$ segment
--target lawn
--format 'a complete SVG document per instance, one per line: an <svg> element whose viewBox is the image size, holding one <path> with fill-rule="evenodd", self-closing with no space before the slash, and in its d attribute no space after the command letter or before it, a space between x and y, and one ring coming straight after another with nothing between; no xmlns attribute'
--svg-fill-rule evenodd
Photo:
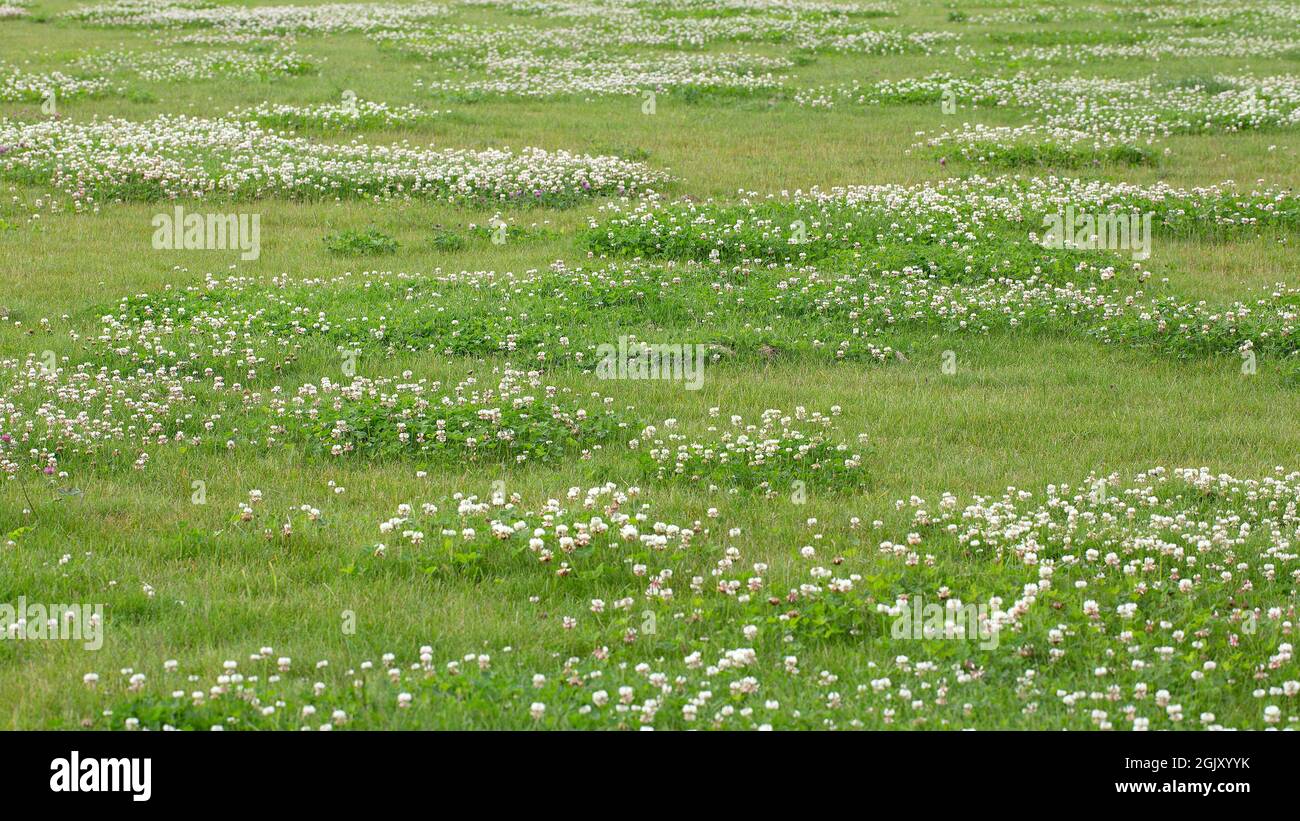
<svg viewBox="0 0 1300 821"><path fill-rule="evenodd" d="M1293 655L1300 579L1300 270L1298 3L726 0L307 4L13 0L0 14L0 604L43 603L56 621L71 603L102 606L100 645L28 635L11 618L0 651L0 728L726 728L1259 729L1300 724L1300 664ZM1043 218L1068 208L1081 214L1151 215L1148 249L1051 246ZM187 214L257 218L257 242L227 248L158 247L159 220ZM598 363L621 343L698 354L701 378L606 378Z"/></svg>

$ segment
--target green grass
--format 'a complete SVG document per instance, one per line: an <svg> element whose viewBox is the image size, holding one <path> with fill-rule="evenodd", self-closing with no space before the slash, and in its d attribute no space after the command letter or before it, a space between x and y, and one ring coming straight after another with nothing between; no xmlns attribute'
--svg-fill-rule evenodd
<svg viewBox="0 0 1300 821"><path fill-rule="evenodd" d="M362 231L347 230L334 234L330 234L323 238L326 248L333 254L341 256L358 256L391 254L397 251L399 244L393 237L373 228Z"/></svg>
<svg viewBox="0 0 1300 821"><path fill-rule="evenodd" d="M828 347L852 336L853 321L776 301L779 281L800 272L760 267L732 248L715 267L686 268L701 248L640 263L634 289L588 283L575 273L652 255L646 248L593 245L589 223L608 218L598 198L563 208L486 209L417 201L184 203L186 209L261 213L261 256L244 262L237 251L160 251L149 246L156 203L111 203L77 214L63 192L0 175L0 360L54 355L127 373L156 368L95 339L125 298L158 306L188 287L235 275L255 284L223 296L223 313L266 308L276 296L330 317L331 329L238 340L221 356L202 345L185 362L247 385L246 395L217 394L208 376L176 414L222 415L202 443L151 446L145 469L133 469L138 448L59 459L69 476L0 482L0 602L104 602L105 646L90 653L74 642L0 642L0 728L120 727L125 719L205 728L239 714L241 725L292 728L346 710L353 728L507 728L535 726L528 705L547 703L543 726L637 726L637 714L579 714L594 690L634 686L638 705L655 693L635 664L689 679L665 699L655 726L682 726L681 702L704 688L715 693L696 726L709 726L723 703L755 711L720 726L875 727L1092 728L1092 700L1070 708L1055 693L1123 688L1121 701L1100 703L1118 729L1130 701L1156 726L1171 726L1150 696L1134 703L1133 685L1170 690L1192 728L1205 711L1227 726L1260 728L1265 702L1296 720L1295 698L1256 699L1251 691L1300 678L1293 659L1257 682L1253 672L1289 640L1275 621L1247 635L1232 618L1237 609L1280 607L1296 623L1295 558L1261 558L1269 512L1234 555L1206 557L1211 566L1248 562L1253 591L1207 582L1196 596L1135 593L1135 580L1115 571L1076 591L1071 572L994 651L966 642L896 639L875 605L948 587L962 600L1015 599L1038 572L918 525L896 499L987 496L1066 483L1085 494L1087 476L1202 466L1246 480L1300 468L1300 385L1282 344L1263 347L1253 375L1229 347L1185 350L1143 337L1115 345L1065 323L969 334L942 323L905 323L873 342L891 348L883 362L864 352L837 363ZM413 82L450 69L381 49L360 34L299 35L293 48L321 70L279 79L151 83L121 76L122 93L60 101L61 116L145 119L167 112L215 116L268 101L299 104L356 97L451 111L414 127L322 137L476 149L525 146L620 156L672 174L665 195L733 203L740 191L767 193L991 173L981 165L908 152L917 132L950 129L977 114L944 115L937 104L807 109L793 103L794 88L985 69L944 55L856 56L820 52L789 71L789 88L771 95L663 94L647 116L638 97L457 101L422 96ZM494 385L505 365L543 369L565 406L609 407L612 420L571 438L549 417L519 422L527 441L480 455L399 447L383 403L366 399L375 447L341 458L328 455L328 425L273 433L263 401L278 384L289 397L303 384L348 380L344 351L356 347L355 376ZM518 515L606 481L639 488L649 519L702 530L691 549L656 552L634 544L574 553L571 576L486 536L442 538L456 495L519 494ZM715 443L733 413L755 424L766 408L843 409L825 435L864 457L861 471L827 472L779 461L759 477L707 467L698 479L663 477L626 443L648 425L675 418L690 441ZM1297 286L1294 225L1218 232L1203 228L1156 239L1147 294L1222 305ZM1295 129L1170 137L1143 163L1074 166L1073 157L1015 155L1012 173L1195 186L1223 182L1297 185ZM31 7L53 19L0 21L4 58L34 72L65 66L87 49L147 49L155 32L83 27L55 18L72 0L42 0ZM717 355L699 392L670 381L603 381L565 356L629 334L650 342L705 343ZM1125 43L1135 37L1094 21L980 26L950 18L947 4L898 2L898 16L861 18L879 28L961 32L978 49L1061 43ZM318 705L316 719L170 696L209 688L227 658L266 681L280 655L293 657L292 673L259 696ZM1082 70L1125 78L1156 72L1176 83L1227 72L1294 73L1295 60L1268 57L1093 61ZM1137 644L1178 646L1173 660L1134 672L1114 632L1097 632L1081 614L1086 599L1100 601L1107 621L1129 599L1156 625ZM826 596L788 621L766 599L808 582L813 564L860 577L852 594ZM713 570L732 545L741 555L725 578L748 579L753 563L769 564L770 589L746 603L713 592ZM429 645L435 676L408 672L399 685L372 671L359 689L348 671L391 652L405 668ZM742 646L760 653L757 666L708 676L682 665L697 650L708 664ZM1189 491L1168 508L1209 517L1248 506L1229 493L1204 499ZM634 564L673 569L673 601L648 601ZM379 530L403 502L415 506L423 545ZM911 564L878 548L917 531L934 561ZM567 658L582 675L601 645L614 651L602 680L564 686ZM911 264L916 252L892 243L865 259L881 271ZM864 262L833 247L804 262L840 274ZM469 653L491 654L491 670L450 676L444 665ZM1076 631L1061 662L1049 662L1048 631L1063 622ZM897 717L887 722L869 682L890 676ZM530 23L529 16L459 9L457 21ZM1211 631L1202 649L1174 640L1161 623ZM447 280L461 271L513 273L496 287ZM789 56L789 46L722 43L707 48ZM591 614L590 599L635 598L630 610ZM758 695L732 697L727 685L747 674L760 679ZM35 119L39 102L5 102L0 115ZM1124 552L1113 532L1072 548ZM935 661L939 672L899 671L898 656ZM267 358L252 378L239 358L246 344ZM963 278L957 260L926 251L954 282ZM996 111L979 121L1020 125L1027 114ZM405 302L400 273L429 275ZM123 667L147 674L141 693L128 692ZM264 495L250 522L238 516L254 488ZM1220 666L1201 683L1188 676L1208 659ZM1005 237L990 230L989 255L1001 253ZM610 514L566 503L575 518ZM784 656L798 655L798 676L783 672ZM958 683L958 669L983 671L973 683ZM440 513L420 520L420 503L436 502ZM397 692L413 694L411 709L396 709ZM913 712L900 683L927 705ZM271 662L248 660L269 645Z"/></svg>

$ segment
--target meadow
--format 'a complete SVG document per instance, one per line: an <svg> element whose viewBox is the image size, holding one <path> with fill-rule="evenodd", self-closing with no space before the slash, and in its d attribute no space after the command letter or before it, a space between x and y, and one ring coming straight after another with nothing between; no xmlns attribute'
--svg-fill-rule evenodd
<svg viewBox="0 0 1300 821"><path fill-rule="evenodd" d="M200 0L0 0L0 604L44 606L0 620L0 727L15 729L1294 729L1300 722L1300 662L1294 655L1300 582L1300 201L1300 4L1292 0L560 0L331 3ZM99 642L50 638L73 627Z"/></svg>

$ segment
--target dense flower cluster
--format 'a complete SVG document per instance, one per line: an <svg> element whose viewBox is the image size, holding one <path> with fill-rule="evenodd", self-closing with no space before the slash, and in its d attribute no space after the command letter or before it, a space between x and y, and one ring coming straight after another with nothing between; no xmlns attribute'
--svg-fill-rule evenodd
<svg viewBox="0 0 1300 821"><path fill-rule="evenodd" d="M331 33L394 28L443 16L450 10L445 5L423 2L404 4L374 3L327 3L316 5L229 6L203 0L112 0L108 2L84 6L65 13L65 17L86 24L100 26L157 28L191 26L220 28L228 32L249 34L296 32Z"/></svg>
<svg viewBox="0 0 1300 821"><path fill-rule="evenodd" d="M1213 57L1244 58L1277 57L1300 48L1300 36L1280 37L1270 33L1253 34L1234 31L1207 35L1169 35L1149 38L1133 43L1080 43L1019 46L978 55L981 60L999 64L1007 61L1070 65L1129 59L1146 60L1200 59Z"/></svg>
<svg viewBox="0 0 1300 821"><path fill-rule="evenodd" d="M1284 128L1300 123L1300 79L1294 75L1258 76L1223 76L1172 82L1152 76L1137 80L1075 76L1063 78L1039 73L1022 72L1010 77L956 77L946 73L864 86L859 83L802 89L794 95L799 106L830 109L841 103L872 105L891 103L946 104L956 109L1016 109L1028 112L1033 121L1020 126L993 126L969 123L928 136L914 147L925 147L938 156L957 154L967 160L997 164L1074 166L1099 162L1152 163L1152 145L1158 138L1178 134Z"/></svg>
<svg viewBox="0 0 1300 821"><path fill-rule="evenodd" d="M292 398L274 394L269 403L271 437L305 438L312 446L336 458L359 452L372 457L397 454L444 455L454 460L505 459L516 463L550 459L560 454L595 446L623 424L609 406L613 401L594 393L590 398L591 409L570 396L570 391L544 384L539 373L506 370L496 386L480 387L472 376L445 392L439 383L406 375L400 379L368 379L359 377L342 383L326 379L299 387Z"/></svg>
<svg viewBox="0 0 1300 821"><path fill-rule="evenodd" d="M308 198L412 198L516 204L560 204L599 194L641 194L663 177L642 165L613 157L587 156L529 148L517 153L507 150L436 150L410 145L328 144L279 134L253 123L166 115L144 123L111 118L84 123L53 121L26 124L0 119L0 144L13 147L0 156L0 173L45 182L73 195L81 204L106 200L151 200L183 196L246 199L275 195Z"/></svg>
<svg viewBox="0 0 1300 821"><path fill-rule="evenodd" d="M809 52L832 52L881 55L914 53L931 54L960 38L951 32L881 29L849 14L809 14L772 9L758 9L714 16L681 16L657 11L657 4L611 8L600 6L570 8L563 26L541 28L527 25L483 25L455 24L433 30L411 27L380 30L367 35L380 43L429 58L457 58L463 66L474 64L483 53L511 54L517 51L542 48L568 51L589 48L578 44L602 43L622 47L697 49L724 42L786 45Z"/></svg>
<svg viewBox="0 0 1300 821"><path fill-rule="evenodd" d="M395 106L382 102L354 97L335 103L300 105L264 103L253 108L234 111L227 115L227 119L252 121L271 129L302 129L306 128L347 130L409 127L427 122L442 112L425 110L413 105Z"/></svg>
<svg viewBox="0 0 1300 821"><path fill-rule="evenodd" d="M65 462L93 463L111 467L125 464L144 469L149 459L147 448L171 443L197 445L217 429L226 407L219 399L206 404L206 412L197 412L198 380L171 375L163 371L126 374L86 362L75 365L55 363L53 367L33 355L22 359L3 360L5 377L0 387L0 428L8 447L0 469L13 477L24 467L51 475Z"/></svg>
<svg viewBox="0 0 1300 821"><path fill-rule="evenodd" d="M1157 225L1171 230L1200 231L1208 225L1224 228L1267 225L1300 226L1300 202L1292 191L1280 187L1243 191L1231 183L1184 189L1161 183L1149 185L1056 177L1005 176L954 178L911 185L879 184L768 194L742 191L734 203L675 201L651 198L629 206L613 202L603 207L604 217L591 219L590 246L599 251L657 256L724 259L771 258L794 260L826 255L827 249L859 247L885 241L889 233L901 229L928 234L940 226L952 232L949 236L963 242L978 238L990 224L1008 224L1040 231L1039 219L1069 206L1092 213L1153 213ZM803 236L799 236L794 220L803 221Z"/></svg>
<svg viewBox="0 0 1300 821"><path fill-rule="evenodd" d="M143 52L116 50L92 53L77 59L73 65L80 70L101 74L128 74L153 82L191 81L217 78L268 79L305 74L314 70L314 65L299 55L290 51L251 52L234 49L219 49L194 54L167 50Z"/></svg>
<svg viewBox="0 0 1300 821"><path fill-rule="evenodd" d="M822 0L522 0L460 0L460 5L503 8L512 13L582 18L632 14L667 16L684 12L775 12L820 15L884 16L896 14L896 7L891 3L841 3Z"/></svg>
<svg viewBox="0 0 1300 821"><path fill-rule="evenodd" d="M774 327L764 324L760 298L780 301L789 284L784 274L758 274L720 288L726 272L692 266L676 271L657 265L620 264L588 269L555 264L546 270L521 273L485 271L428 274L380 272L323 277L278 278L269 284L237 276L208 280L201 285L132 297L104 316L94 345L130 368L174 368L195 376L211 371L250 384L296 370L295 359L305 345L327 345L367 356L428 352L444 357L504 356L544 369L570 368L594 375L602 361L601 349L623 335L631 343L701 339L705 367L797 357L884 362L896 357L892 346L860 337L832 346L827 340L849 329L828 317L802 316ZM636 300L649 315L663 317L643 332L618 313L591 312L590 304L618 305ZM388 307L379 324L367 318L366 304L381 298ZM470 323L461 313L462 308L495 306L496 310ZM813 275L808 286L817 293L834 287L834 279ZM241 346L230 346L224 335L231 326L244 329Z"/></svg>
<svg viewBox="0 0 1300 821"><path fill-rule="evenodd" d="M830 428L840 409L835 406L827 415L799 407L790 415L778 409L765 410L757 424L747 423L738 415L731 415L726 426L710 425L702 442L681 431L675 418L645 427L628 446L643 453L657 480L673 479L708 484L709 490L754 488L771 495L799 489L791 484L817 483L821 487L853 487L865 481L865 466L861 455L850 450L850 445L834 442L816 428ZM721 417L720 408L711 408L708 415L715 420ZM815 431L807 432L800 425L808 425Z"/></svg>
<svg viewBox="0 0 1300 821"><path fill-rule="evenodd" d="M539 373L504 370L496 385L481 388L472 377L445 390L439 382L411 377L325 379L299 386L291 395L278 384L263 392L210 372L191 375L164 368L130 374L85 362L48 367L34 356L23 360L4 360L7 375L0 387L0 427L8 447L0 470L12 476L24 469L50 475L73 464L79 468L147 467L150 450L174 445L217 453L242 447L267 448L288 444L301 446L316 457L336 458L358 453L371 457L410 455L459 461L488 459L520 463L597 449L626 425L610 400L595 393L581 400L570 389L544 384Z"/></svg>
<svg viewBox="0 0 1300 821"><path fill-rule="evenodd" d="M780 85L782 80L770 71L791 67L789 60L741 54L673 54L643 58L612 56L588 53L565 57L525 52L488 56L484 62L485 79L461 78L416 83L444 94L463 95L492 94L532 97L633 94L681 88L752 91L772 89Z"/></svg>
<svg viewBox="0 0 1300 821"><path fill-rule="evenodd" d="M805 99L845 100L858 104L915 103L937 105L949 98L955 108L1020 109L1031 113L1040 125L1133 141L1177 134L1283 128L1300 123L1300 78L1295 75L1253 76L1224 75L1174 82L1151 76L1136 80L1075 76L1062 78L1043 74L1023 72L1009 77L957 77L946 73L866 85L857 84L804 91Z"/></svg>
<svg viewBox="0 0 1300 821"><path fill-rule="evenodd" d="M1282 24L1300 22L1300 11L1293 3L1262 0L1180 0L1159 5L1033 4L1007 3L1004 8L989 9L970 14L965 21L977 25L990 25L1006 23L1043 23L1097 21L1126 24L1141 23L1167 24L1172 27L1197 28L1228 26L1235 30L1252 30L1267 29Z"/></svg>
<svg viewBox="0 0 1300 821"><path fill-rule="evenodd" d="M1124 137L1105 132L1097 133L1070 128L1030 124L1019 126L992 126L964 123L960 129L943 131L913 145L911 149L924 148L943 159L954 154L968 161L1008 167L1039 165L1068 168L1105 163L1148 164L1154 161L1150 150Z"/></svg>
<svg viewBox="0 0 1300 821"><path fill-rule="evenodd" d="M43 73L28 72L16 67L0 65L0 101L40 101L52 95L55 100L79 97L91 97L101 95L110 90L110 82L104 77L74 77L58 71Z"/></svg>

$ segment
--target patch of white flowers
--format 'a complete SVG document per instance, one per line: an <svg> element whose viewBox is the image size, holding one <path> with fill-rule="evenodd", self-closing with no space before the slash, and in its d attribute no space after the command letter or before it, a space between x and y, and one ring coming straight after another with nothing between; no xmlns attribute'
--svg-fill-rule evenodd
<svg viewBox="0 0 1300 821"><path fill-rule="evenodd" d="M314 69L312 64L294 52L278 49L264 53L230 49L218 49L196 53L189 53L176 50L140 51L115 50L92 53L77 59L73 64L79 70L101 74L128 74L153 82L193 81L220 78L251 79L267 79L304 74Z"/></svg>
<svg viewBox="0 0 1300 821"><path fill-rule="evenodd" d="M505 55L490 54L485 61L486 79L452 78L425 82L417 80L417 86L445 93L466 94L493 94L530 97L547 97L567 95L621 95L684 88L747 90L775 89L783 79L773 75L770 70L788 68L793 64L786 59L740 54L670 54L647 57L618 56L589 53L566 57L525 52Z"/></svg>
<svg viewBox="0 0 1300 821"><path fill-rule="evenodd" d="M378 101L355 98L335 103L323 103L303 105L281 104L267 102L251 108L233 111L227 114L227 119L251 121L270 128L297 128L306 127L347 129L365 126L379 128L408 127L428 122L442 112L425 110L413 105L394 106Z"/></svg>
<svg viewBox="0 0 1300 821"><path fill-rule="evenodd" d="M250 122L164 115L144 123L112 118L82 122L59 120L25 123L0 118L0 170L38 176L84 203L131 198L219 197L246 199L275 195L308 198L425 199L526 204L562 202L601 194L642 194L664 177L641 164L614 157L581 155L537 149L472 151L452 149L438 150L412 145L331 144L283 135Z"/></svg>
<svg viewBox="0 0 1300 821"><path fill-rule="evenodd" d="M60 71L40 72L29 72L14 66L4 66L0 63L0 101L41 101L52 95L56 101L69 98L98 96L110 91L110 81L103 77L71 76Z"/></svg>
<svg viewBox="0 0 1300 821"><path fill-rule="evenodd" d="M65 13L63 17L90 25L112 27L167 28L176 27L211 27L234 33L300 32L332 33L400 27L415 22L439 18L449 13L447 5L426 2L404 3L326 3L315 5L232 6L200 0L111 0L104 3L83 6Z"/></svg>

